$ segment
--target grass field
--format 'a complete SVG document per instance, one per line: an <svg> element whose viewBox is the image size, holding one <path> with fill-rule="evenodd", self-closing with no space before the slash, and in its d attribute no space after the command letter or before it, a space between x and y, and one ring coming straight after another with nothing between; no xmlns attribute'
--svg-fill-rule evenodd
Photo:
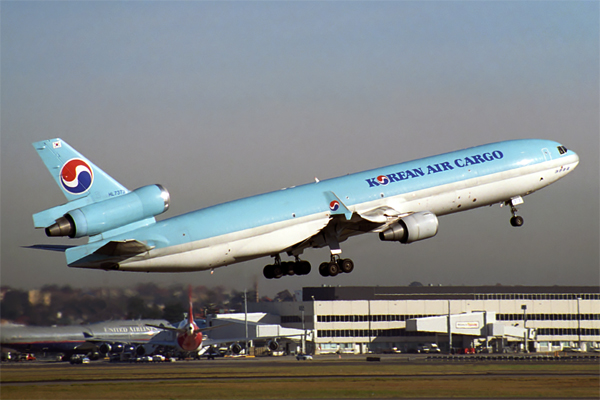
<svg viewBox="0 0 600 400"><path fill-rule="evenodd" d="M600 398L599 368L597 364L565 364L557 363L535 364L455 364L433 365L418 363L321 362L317 360L299 363L294 361L256 362L240 360L241 362L196 362L173 364L110 364L102 362L85 365L43 364L1 367L1 399L278 399L345 398L540 398Z"/></svg>

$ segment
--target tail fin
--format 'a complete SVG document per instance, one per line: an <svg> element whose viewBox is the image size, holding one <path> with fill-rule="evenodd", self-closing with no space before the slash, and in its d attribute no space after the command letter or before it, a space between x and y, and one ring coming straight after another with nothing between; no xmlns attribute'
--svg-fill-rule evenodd
<svg viewBox="0 0 600 400"><path fill-rule="evenodd" d="M92 194L93 202L104 200L110 196L114 196L116 191L122 194L129 192L126 188L92 163L60 138L57 138L34 143L33 145L68 201L72 201Z"/></svg>
<svg viewBox="0 0 600 400"><path fill-rule="evenodd" d="M189 305L189 309L188 320L189 324L193 324L194 322L193 312L192 293L192 288L191 283L188 288Z"/></svg>
<svg viewBox="0 0 600 400"><path fill-rule="evenodd" d="M67 199L68 203L38 213L33 216L35 228L44 228L52 224L56 219L72 209L104 200L114 196L125 194L129 192L126 188L95 165L60 138L56 138L32 143L47 168Z"/></svg>

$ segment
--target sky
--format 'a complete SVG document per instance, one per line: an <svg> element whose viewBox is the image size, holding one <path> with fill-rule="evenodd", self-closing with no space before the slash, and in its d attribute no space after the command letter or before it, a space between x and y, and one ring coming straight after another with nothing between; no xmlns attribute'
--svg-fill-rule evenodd
<svg viewBox="0 0 600 400"><path fill-rule="evenodd" d="M592 1L513 2L431 1L250 2L2 1L1 6L0 134L1 284L26 289L52 284L80 287L129 286L137 283L219 285L242 291L257 282L261 295L273 296L281 290L324 285L407 285L414 281L437 285L598 285L600 280L599 253L599 136L599 3ZM204 272L156 274L69 269L63 254L23 248L35 244L74 244L67 238L47 238L42 230L33 229L32 214L66 202L30 143L54 137L61 137L129 189L160 182L171 193L171 208L159 220L219 203L313 181L502 140L529 138L553 139L580 154L580 165L566 178L527 197L520 211L526 224L517 230L509 225L510 211L497 205L442 217L437 237L407 245L379 241L377 234L361 235L342 243L343 255L356 261L354 272L333 278L320 277L316 267L329 257L328 249L308 250L303 256L314 265L311 275L266 281L261 272L269 257Z"/></svg>

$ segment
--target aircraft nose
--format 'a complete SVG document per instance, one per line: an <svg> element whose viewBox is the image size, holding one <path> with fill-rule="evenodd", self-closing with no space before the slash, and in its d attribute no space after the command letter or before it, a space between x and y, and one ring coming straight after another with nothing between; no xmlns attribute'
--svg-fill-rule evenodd
<svg viewBox="0 0 600 400"><path fill-rule="evenodd" d="M571 157L573 161L572 166L573 169L577 167L579 163L579 158L578 154L573 151Z"/></svg>

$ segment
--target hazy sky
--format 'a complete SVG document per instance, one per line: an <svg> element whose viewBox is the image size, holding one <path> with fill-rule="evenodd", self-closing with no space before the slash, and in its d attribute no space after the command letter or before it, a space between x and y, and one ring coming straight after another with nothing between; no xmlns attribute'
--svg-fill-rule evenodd
<svg viewBox="0 0 600 400"><path fill-rule="evenodd" d="M257 278L261 294L272 295L281 290L323 285L406 285L413 281L447 285L514 284L529 285L597 285L599 281L599 2L507 2L192 2L2 1L1 12L1 284L25 289L50 284L81 286L130 285L140 282L224 285L238 289L249 288ZM68 269L63 254L22 248L36 243L70 243L69 239L51 238L33 227L31 214L66 202L30 143L59 136L131 190L151 183L161 183L171 192L171 208L162 218L246 196L326 178L495 141L522 138L552 138L579 153L581 165L565 179L526 198L520 212L526 223L520 230L509 226L510 209L493 206L441 218L437 237L408 245L380 242L376 234L352 238L341 245L345 255L357 263L353 274L323 279L315 269L328 257L328 249L308 250L304 257L314 265L311 275L268 281L261 274L270 257L205 272L154 274Z"/></svg>

